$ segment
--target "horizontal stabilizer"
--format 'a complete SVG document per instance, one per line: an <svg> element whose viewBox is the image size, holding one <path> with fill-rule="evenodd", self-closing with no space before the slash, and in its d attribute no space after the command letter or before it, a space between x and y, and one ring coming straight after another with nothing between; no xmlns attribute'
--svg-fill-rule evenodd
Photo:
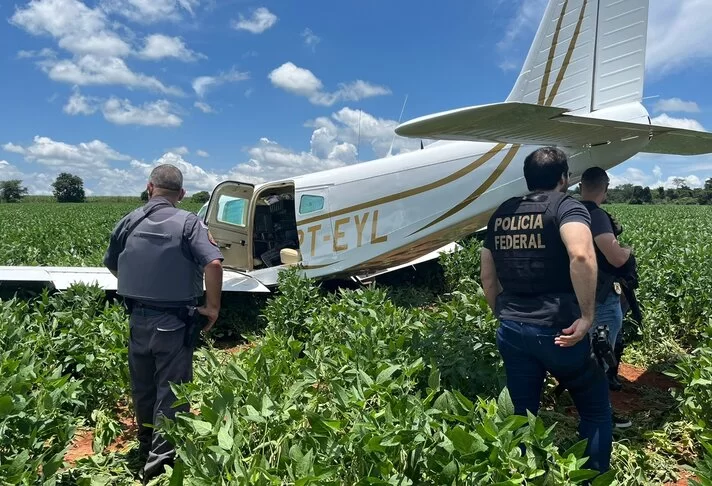
<svg viewBox="0 0 712 486"><path fill-rule="evenodd" d="M628 140L637 137L652 138L645 151L660 153L687 155L712 153L712 133L597 118L594 113L584 116L568 115L566 109L519 102L506 102L463 108L421 117L399 125L396 129L397 134L405 137L531 145L550 145L568 147L586 147Z"/></svg>

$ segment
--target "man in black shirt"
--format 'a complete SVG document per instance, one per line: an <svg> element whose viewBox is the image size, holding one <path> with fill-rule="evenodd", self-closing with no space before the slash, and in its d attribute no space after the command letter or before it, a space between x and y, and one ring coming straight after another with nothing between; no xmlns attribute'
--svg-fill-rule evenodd
<svg viewBox="0 0 712 486"><path fill-rule="evenodd" d="M590 215L581 203L566 195L570 176L566 155L555 147L537 149L524 160L524 175L531 194L506 200L490 217L485 244L481 256L481 277L487 302L501 323L497 333L497 344L505 366L508 389L517 414L526 416L526 411L537 414L546 373L550 372L571 394L580 416L579 434L588 441L586 455L590 458L585 466L603 473L609 469L612 444L612 429L608 382L604 372L592 355L589 331L593 321L597 268L590 227Z"/></svg>
<svg viewBox="0 0 712 486"><path fill-rule="evenodd" d="M609 184L609 178L604 169L597 167L588 168L582 175L581 182L581 200L591 214L591 231L594 241L598 267L598 278L596 294L595 324L607 326L609 333L609 342L613 350L621 333L623 318L620 295L622 290L617 275L625 265L629 263L632 253L630 249L620 246L617 238L623 230L619 227L615 228L611 216L599 206L605 201ZM607 373L612 388L618 388L617 368L608 368ZM613 422L617 428L623 428L631 426L631 422L613 413Z"/></svg>

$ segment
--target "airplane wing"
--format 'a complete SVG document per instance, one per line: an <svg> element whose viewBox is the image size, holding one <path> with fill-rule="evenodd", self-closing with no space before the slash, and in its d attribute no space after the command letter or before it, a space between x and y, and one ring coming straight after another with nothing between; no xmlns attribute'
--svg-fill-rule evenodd
<svg viewBox="0 0 712 486"><path fill-rule="evenodd" d="M568 115L567 109L528 103L506 102L457 109L417 118L399 125L395 131L399 136L448 140L459 140L514 144L567 146L572 147L603 144L620 141L636 137L645 137L651 139L644 152L686 155L712 153L712 133L657 125L634 123L595 118L595 113L590 116Z"/></svg>
<svg viewBox="0 0 712 486"><path fill-rule="evenodd" d="M117 290L117 279L104 267L52 267L30 266L0 266L0 285L10 283L27 283L34 282L48 285L58 290L65 290L73 284L97 285L104 290ZM223 273L223 292L271 292L268 288L256 279L243 273L225 269Z"/></svg>

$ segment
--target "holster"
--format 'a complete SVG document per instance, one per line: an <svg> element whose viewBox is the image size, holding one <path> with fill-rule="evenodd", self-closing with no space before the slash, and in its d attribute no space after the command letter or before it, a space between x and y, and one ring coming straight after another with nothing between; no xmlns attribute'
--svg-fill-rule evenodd
<svg viewBox="0 0 712 486"><path fill-rule="evenodd" d="M196 306L186 306L184 313L185 317L182 319L186 324L185 328L184 343L185 346L192 349L196 347L200 332L204 326L203 325L203 316L198 311Z"/></svg>

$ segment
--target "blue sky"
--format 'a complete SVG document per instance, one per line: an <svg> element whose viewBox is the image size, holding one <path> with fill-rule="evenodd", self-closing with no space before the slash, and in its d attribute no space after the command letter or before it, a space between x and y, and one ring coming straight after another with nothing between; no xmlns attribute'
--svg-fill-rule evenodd
<svg viewBox="0 0 712 486"><path fill-rule="evenodd" d="M407 94L403 120L452 108L501 101L509 94L546 5L546 0L452 0L434 9L435 4L403 1L316 2L225 0L20 0L0 3L0 70L1 74L0 179L21 178L32 193L49 193L55 176L64 169L81 176L90 194L135 194L143 189L151 167L164 161L179 165L184 172L188 191L207 190L226 178L257 182L344 165L386 155ZM712 44L705 37L712 15L706 0L681 0L674 2L651 1L645 105L658 123L712 130L712 98L704 81L712 75ZM674 176L685 177L693 187L712 176L712 157L662 157L640 156L612 170L614 184L670 185ZM393 153L417 148L420 141L396 138Z"/></svg>

